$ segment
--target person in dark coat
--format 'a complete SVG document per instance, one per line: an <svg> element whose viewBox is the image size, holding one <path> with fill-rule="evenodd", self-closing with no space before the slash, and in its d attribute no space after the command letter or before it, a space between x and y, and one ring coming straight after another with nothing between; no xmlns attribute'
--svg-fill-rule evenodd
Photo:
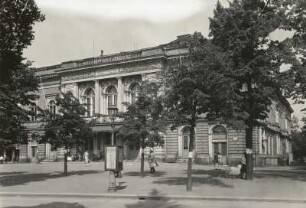
<svg viewBox="0 0 306 208"><path fill-rule="evenodd" d="M215 151L214 156L213 162L215 170L217 170L219 167L219 155L217 151L216 153Z"/></svg>
<svg viewBox="0 0 306 208"><path fill-rule="evenodd" d="M246 173L246 154L245 152L242 156L241 162L240 177L243 179L245 179Z"/></svg>

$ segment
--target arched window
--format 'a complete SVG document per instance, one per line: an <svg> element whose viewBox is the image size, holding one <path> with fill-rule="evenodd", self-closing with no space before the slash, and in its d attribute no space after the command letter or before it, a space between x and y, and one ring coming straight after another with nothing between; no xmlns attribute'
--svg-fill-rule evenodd
<svg viewBox="0 0 306 208"><path fill-rule="evenodd" d="M216 135L221 135L226 136L226 131L225 127L221 126L223 125L217 125L219 126L215 126L213 129L213 134Z"/></svg>
<svg viewBox="0 0 306 208"><path fill-rule="evenodd" d="M139 94L140 90L140 85L137 83L136 83L132 85L130 89L131 97L131 103L135 103Z"/></svg>
<svg viewBox="0 0 306 208"><path fill-rule="evenodd" d="M95 95L94 91L91 88L86 90L84 95L85 97L86 111L85 116L88 117L92 116L94 115L95 107Z"/></svg>
<svg viewBox="0 0 306 208"><path fill-rule="evenodd" d="M56 114L56 105L54 100L51 100L49 103L49 110L52 115Z"/></svg>
<svg viewBox="0 0 306 208"><path fill-rule="evenodd" d="M108 105L107 103L108 108L111 107L117 107L117 91L115 87L114 86L110 86L107 90L107 101Z"/></svg>

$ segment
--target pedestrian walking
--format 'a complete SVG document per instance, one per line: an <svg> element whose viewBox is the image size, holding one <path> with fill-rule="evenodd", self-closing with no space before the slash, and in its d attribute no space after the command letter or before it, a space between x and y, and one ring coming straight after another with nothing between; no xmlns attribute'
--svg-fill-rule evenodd
<svg viewBox="0 0 306 208"><path fill-rule="evenodd" d="M246 175L246 154L245 152L242 156L241 162L240 177L243 179L245 179Z"/></svg>
<svg viewBox="0 0 306 208"><path fill-rule="evenodd" d="M219 166L219 154L220 153L216 152L215 151L214 156L213 162L215 170L218 170Z"/></svg>
<svg viewBox="0 0 306 208"><path fill-rule="evenodd" d="M20 152L19 148L16 148L15 151L14 159L14 163L18 163L19 161Z"/></svg>
<svg viewBox="0 0 306 208"><path fill-rule="evenodd" d="M148 156L148 161L150 169L151 174L152 173L155 173L156 172L155 167L158 166L158 163L156 162L153 149L151 147L150 152Z"/></svg>
<svg viewBox="0 0 306 208"><path fill-rule="evenodd" d="M84 157L85 165L88 166L89 160L89 154L87 150L85 150L84 155Z"/></svg>
<svg viewBox="0 0 306 208"><path fill-rule="evenodd" d="M0 155L0 164L4 164L4 156L2 155Z"/></svg>

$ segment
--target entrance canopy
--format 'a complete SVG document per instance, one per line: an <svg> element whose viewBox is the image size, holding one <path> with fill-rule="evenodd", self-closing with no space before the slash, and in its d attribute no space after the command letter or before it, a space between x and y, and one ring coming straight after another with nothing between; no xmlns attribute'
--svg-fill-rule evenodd
<svg viewBox="0 0 306 208"><path fill-rule="evenodd" d="M92 127L93 132L112 132L112 127L109 125L97 125ZM114 131L115 129L115 131L119 130L119 128L123 125L115 125Z"/></svg>

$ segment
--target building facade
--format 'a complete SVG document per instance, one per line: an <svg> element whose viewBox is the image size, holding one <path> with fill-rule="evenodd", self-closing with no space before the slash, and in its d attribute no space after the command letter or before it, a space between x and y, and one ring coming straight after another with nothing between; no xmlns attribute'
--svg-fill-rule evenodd
<svg viewBox="0 0 306 208"><path fill-rule="evenodd" d="M111 132L110 119L108 115L108 108L114 106L120 111L126 111L125 103L130 103L134 101L142 81L159 82L162 78L162 73L165 68L165 63L170 60L178 61L186 56L188 50L183 44L188 35L184 35L167 44L138 50L107 55L79 60L64 62L57 65L36 69L36 74L41 81L39 93L40 97L36 105L53 113L57 113L57 107L55 103L55 97L61 92L70 92L82 103L86 104L86 112L83 119L96 121L93 127L94 136L87 146L93 159L103 159L105 146L111 143ZM290 162L292 158L290 138L290 122L292 110L286 99L279 99L271 104L269 116L262 124L254 129L253 145L254 159L257 165L278 165ZM221 160L222 164L236 164L240 162L242 155L245 151L245 130L236 130L215 121L209 121L204 118L197 120L195 144L195 160L200 163L207 164L211 163L215 152L222 154ZM20 145L20 160L33 161L38 159L53 160L57 158L61 158L63 154L61 150L53 150L49 144L39 144L37 138L44 133L40 122L34 117L26 124L29 130L29 145ZM189 133L189 126L181 126L174 130L168 129L164 136L165 143L163 147L155 147L156 156L163 160L171 162L183 160L188 157ZM139 148L124 146L125 159L136 159L139 154ZM121 122L118 118L115 122L115 130L119 128ZM78 150L72 149L73 154L78 154ZM36 106L31 106L34 112Z"/></svg>

